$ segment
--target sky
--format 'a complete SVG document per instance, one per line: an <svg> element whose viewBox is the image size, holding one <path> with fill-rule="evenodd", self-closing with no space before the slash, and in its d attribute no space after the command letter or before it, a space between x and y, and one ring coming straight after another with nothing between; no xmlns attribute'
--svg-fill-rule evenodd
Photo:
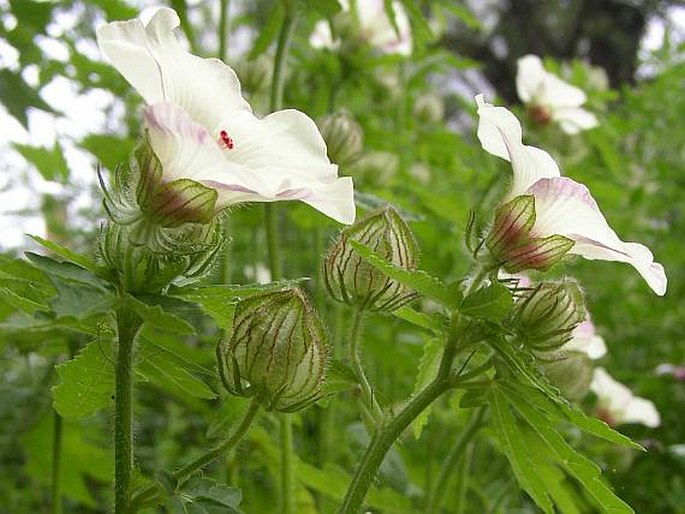
<svg viewBox="0 0 685 514"><path fill-rule="evenodd" d="M28 247L32 244L25 234L45 235L45 226L39 210L43 193L63 197L69 191L82 191L69 200L70 220L75 225L93 223L74 214L96 201L90 193L96 181L96 162L92 155L78 148L73 142L91 133L111 133L116 130L123 115L121 104L106 91L97 89L79 95L71 81L63 77L58 77L41 90L41 96L48 103L64 113L59 117L33 108L28 114L29 126L27 131L0 106L0 215L0 250ZM71 171L69 188L42 179L11 146L15 143L51 147L58 142L62 146ZM45 53L56 59L65 60L69 53L59 37L75 25L75 16L63 12L49 28L50 38L37 38L36 43ZM666 34L666 26L662 20L655 19L650 22L642 44L641 56L646 59L650 52L660 48ZM671 8L668 16L674 30L671 38L679 42L685 41L685 7ZM18 69L18 56L15 49L0 39L0 68ZM232 35L232 44L228 51L236 52L248 47L251 35L244 31ZM102 59L94 42L82 41L78 49L93 59ZM143 8L143 19L149 19L154 9L152 1L140 1L135 3ZM38 69L27 68L22 77L30 84L37 84ZM6 30L11 30L16 21L9 15L0 20ZM654 73L654 66L647 62L639 71L643 77ZM478 77L472 77L476 84L486 87ZM236 9L237 2L231 2L232 9ZM213 47L212 42L208 41L207 47Z"/></svg>

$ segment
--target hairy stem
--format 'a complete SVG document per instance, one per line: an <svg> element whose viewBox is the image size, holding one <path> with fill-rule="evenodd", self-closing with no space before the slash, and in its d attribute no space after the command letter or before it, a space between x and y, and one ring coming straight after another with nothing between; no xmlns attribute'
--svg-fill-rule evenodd
<svg viewBox="0 0 685 514"><path fill-rule="evenodd" d="M133 459L132 428L132 363L134 338L141 324L140 318L133 312L123 305L116 311L117 322L118 344L116 363L115 398L115 514L130 514L130 483L132 471Z"/></svg>
<svg viewBox="0 0 685 514"><path fill-rule="evenodd" d="M245 434L251 425L260 407L260 402L255 398L251 403L243 418L237 428L223 441L195 459L174 472L171 476L175 481L179 481L189 476L196 471L199 470L219 457L225 454L236 445ZM154 499L158 492L157 485L154 484L142 490L133 497L132 504L137 507Z"/></svg>
<svg viewBox="0 0 685 514"><path fill-rule="evenodd" d="M463 457L465 449L468 443L480 428L485 409L482 407L474 411L467 425L457 439L455 444L450 450L442 466L435 486L429 499L426 512L429 514L439 514L449 482L458 464Z"/></svg>
<svg viewBox="0 0 685 514"><path fill-rule="evenodd" d="M364 313L363 309L355 309L351 324L348 346L349 355L348 356L361 388L362 395L363 411L370 415L370 420L375 427L382 417L383 413L378 404L359 357L360 328Z"/></svg>
<svg viewBox="0 0 685 514"><path fill-rule="evenodd" d="M62 514L61 477L62 438L63 421L62 417L55 411L53 414L53 430L52 453L52 471L51 514Z"/></svg>

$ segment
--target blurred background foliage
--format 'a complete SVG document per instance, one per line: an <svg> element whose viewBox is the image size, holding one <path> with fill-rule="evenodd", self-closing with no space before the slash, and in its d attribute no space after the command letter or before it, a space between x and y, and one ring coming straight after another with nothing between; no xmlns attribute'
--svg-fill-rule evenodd
<svg viewBox="0 0 685 514"><path fill-rule="evenodd" d="M320 14L305 7L297 25L288 68L284 105L301 109L317 120L338 109L347 109L364 129L363 156L340 171L355 177L358 207L365 210L391 201L411 223L422 249L422 268L449 281L461 279L472 265L462 239L471 209L482 228L506 186L507 165L483 152L475 136L473 93L508 102L525 121L525 109L515 105L515 61L527 52L544 56L547 67L586 91L601 126L572 138L554 127L523 126L526 140L554 154L566 175L589 185L610 224L622 238L646 243L669 273L669 292L657 299L629 266L574 259L553 271L578 277L585 288L592 317L610 352L600 363L638 394L656 402L663 424L655 430L635 425L620 428L648 448L645 454L575 437L602 467L618 493L639 513L685 513L685 381L653 371L660 363L685 364L685 327L683 242L685 238L685 66L681 34L671 23L677 2L577 0L402 1L410 15L415 49L409 58L379 54L363 47L336 51L312 49L307 40ZM53 413L50 389L60 381L54 366L76 354L89 339L68 330L26 330L26 321L6 287L15 254L35 247L30 239L8 236L16 228L53 239L75 250L91 254L103 214L95 185L95 167L111 170L128 159L140 133L140 99L119 74L99 57L93 28L106 21L136 17L149 3L119 0L0 0L0 161L3 211L0 265L0 376L0 513L48 512L55 422L62 425L62 487L66 512L105 512L111 503L111 412L104 411L78 421L63 421ZM146 475L189 459L246 407L239 399L219 398L213 361L217 330L196 311L186 316L204 324L202 334L174 347L174 361L160 360L162 371L140 373L136 401L136 460ZM349 392L298 417L298 512L333 512L368 436L347 404ZM449 445L467 422L456 397L441 400L419 439L408 433L386 461L368 505L378 512L420 512L427 484L433 481ZM263 115L268 104L268 74L280 12L271 0L231 1L224 59L237 70L252 106ZM306 284L328 323L331 343L339 354L349 313L325 299L319 277L320 256L339 227L308 207L293 203L282 207L282 244L286 247L285 276L310 278ZM484 431L460 466L471 471L451 485L443 512L537 512L512 479L508 464ZM368 320L363 355L383 402L389 405L412 392L421 356L431 340L398 318L378 315ZM208 475L242 489L244 512L274 512L278 466L274 419L266 414L233 456L213 467ZM266 258L261 209L246 207L233 212L227 222L232 241L227 255L212 280L243 284L258 280ZM202 56L219 56L220 0L203 2L168 1L180 14L188 44ZM645 48L643 35L654 25L666 31L658 48ZM202 377L205 389L174 371L188 369ZM337 376L330 388L345 391L345 381ZM37 277L27 288L50 288Z"/></svg>

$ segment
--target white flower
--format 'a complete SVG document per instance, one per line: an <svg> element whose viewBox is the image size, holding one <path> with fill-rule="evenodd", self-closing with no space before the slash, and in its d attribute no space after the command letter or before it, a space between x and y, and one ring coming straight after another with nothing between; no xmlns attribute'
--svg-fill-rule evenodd
<svg viewBox="0 0 685 514"><path fill-rule="evenodd" d="M607 348L603 338L596 333L594 324L589 318L577 325L571 333L571 340L563 346L563 350L568 351L574 351L586 354L591 359L595 360L600 358L607 353Z"/></svg>
<svg viewBox="0 0 685 514"><path fill-rule="evenodd" d="M580 89L565 82L555 75L546 71L541 60L538 56L529 54L518 59L516 83L518 95L522 102L529 108L532 118L537 122L543 124L552 121L558 124L567 134L575 134L583 130L589 129L598 125L598 120L594 114L580 107L587 101L585 93Z"/></svg>
<svg viewBox="0 0 685 514"><path fill-rule="evenodd" d="M660 426L660 416L653 402L643 398L635 396L632 391L609 375L604 368L595 368L590 388L597 396L597 415L611 425L616 425L626 423L639 423L654 428Z"/></svg>
<svg viewBox="0 0 685 514"><path fill-rule="evenodd" d="M384 0L355 0L355 12L353 18L359 25L360 36L372 46L387 54L410 55L412 51L412 41L410 23L403 7L398 1L393 1L391 5L394 15L397 31L387 14ZM326 48L334 50L339 47L340 42L334 39L328 21L318 21L308 42L315 48ZM350 0L339 0L343 12L350 12Z"/></svg>
<svg viewBox="0 0 685 514"><path fill-rule="evenodd" d="M513 181L506 199L510 200L522 196L534 198L534 223L530 232L531 243L556 234L574 242L568 253L579 255L587 259L626 262L634 267L657 295L664 295L667 287L667 280L663 266L653 261L653 256L648 248L638 243L622 241L608 224L586 186L566 177L561 177L559 168L550 155L542 149L522 144L522 127L515 116L504 107L497 107L485 102L482 94L476 97L479 117L478 137L484 149L490 153L511 162L513 170ZM539 254L535 254L535 248L517 248L518 253L528 252L537 259L541 258Z"/></svg>
<svg viewBox="0 0 685 514"><path fill-rule="evenodd" d="M301 200L335 220L348 224L354 221L355 214L352 178L337 178L337 166L329 162L325 144L313 120L300 111L289 109L273 113L262 119L257 118L241 95L239 82L233 70L218 59L204 59L184 51L172 32L180 23L177 14L169 8L159 9L145 27L139 20L109 23L97 29L98 44L114 65L139 92L148 104L145 114L151 144L163 167L164 180L168 182L181 178L192 179L218 191L217 209L241 202L270 202L284 200Z"/></svg>

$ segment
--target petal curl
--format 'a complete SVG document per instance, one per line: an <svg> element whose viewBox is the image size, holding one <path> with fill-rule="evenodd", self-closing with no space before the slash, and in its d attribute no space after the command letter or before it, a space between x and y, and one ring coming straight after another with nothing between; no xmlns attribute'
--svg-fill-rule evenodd
<svg viewBox="0 0 685 514"><path fill-rule="evenodd" d="M608 224L586 186L565 177L540 179L526 191L535 197L536 220L532 233L539 237L558 234L573 240L575 244L569 253L580 255L584 258L623 262L630 264L637 270L655 293L661 296L665 294L667 286L667 280L663 266L655 262L652 254L647 247L638 243L622 241Z"/></svg>

